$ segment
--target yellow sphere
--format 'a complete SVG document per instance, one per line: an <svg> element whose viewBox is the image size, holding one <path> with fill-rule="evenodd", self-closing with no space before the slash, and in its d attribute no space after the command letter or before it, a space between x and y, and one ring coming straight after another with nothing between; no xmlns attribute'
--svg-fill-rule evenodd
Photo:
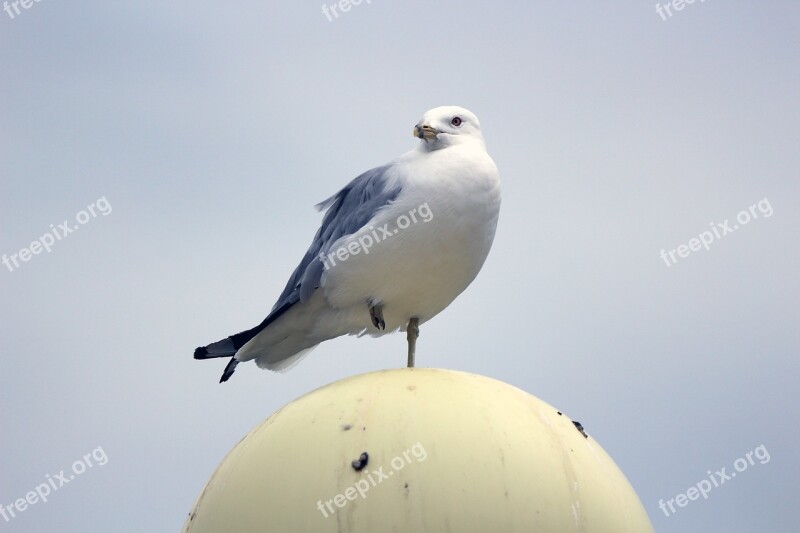
<svg viewBox="0 0 800 533"><path fill-rule="evenodd" d="M638 497L621 471L599 445L553 407L515 387L482 376L446 370L415 368L374 372L345 379L316 390L284 406L247 435L222 462L198 498L184 526L184 533L261 532L302 533L467 532L644 533L654 531Z"/></svg>

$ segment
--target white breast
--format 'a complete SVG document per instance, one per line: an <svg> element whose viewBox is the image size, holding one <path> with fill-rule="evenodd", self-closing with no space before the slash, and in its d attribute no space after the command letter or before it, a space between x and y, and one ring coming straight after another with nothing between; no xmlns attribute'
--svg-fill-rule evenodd
<svg viewBox="0 0 800 533"><path fill-rule="evenodd" d="M381 212L374 222L336 246L359 251L325 270L320 286L330 306L341 309L353 307L357 310L356 316L369 320L364 311L368 299L382 303L388 331L404 325L410 316L418 316L422 323L442 311L473 281L486 259L494 237L500 207L500 182L496 166L482 147L471 145L453 147L424 154L410 153L397 161L395 177L402 185L402 192L391 206ZM382 238L367 248L365 236Z"/></svg>

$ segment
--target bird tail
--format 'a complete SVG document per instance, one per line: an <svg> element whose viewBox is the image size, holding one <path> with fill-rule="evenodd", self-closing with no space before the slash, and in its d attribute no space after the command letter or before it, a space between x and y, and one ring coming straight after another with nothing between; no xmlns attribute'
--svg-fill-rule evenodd
<svg viewBox="0 0 800 533"><path fill-rule="evenodd" d="M200 360L225 357L230 357L231 359L225 368L219 382L220 383L226 382L233 374L239 362L236 358L235 355L243 345L265 327L263 323L257 327L231 336L203 347L196 348L194 352L194 358Z"/></svg>
<svg viewBox="0 0 800 533"><path fill-rule="evenodd" d="M295 364L323 340L341 335L345 332L323 337L311 337L309 333L318 317L319 311L324 304L322 298L315 298L303 305L296 305L296 301L288 301L276 309L260 324L252 329L241 332L203 347L195 348L194 358L201 360L225 357L232 357L221 376L220 383L227 381L233 374L239 363L255 359L259 367L277 371L284 371ZM281 317L287 318L276 322Z"/></svg>
<svg viewBox="0 0 800 533"><path fill-rule="evenodd" d="M229 337L204 347L199 347L194 350L194 358L200 360L225 357L231 357L230 361L226 367L220 379L220 383L227 381L233 374L239 361L235 357L235 353L238 351L232 338Z"/></svg>
<svg viewBox="0 0 800 533"><path fill-rule="evenodd" d="M239 362L236 357L232 357L228 364L227 364L221 377L219 383L226 382L233 374Z"/></svg>
<svg viewBox="0 0 800 533"><path fill-rule="evenodd" d="M203 347L199 347L194 350L194 359L202 360L207 359L233 356L237 350L232 339L229 337Z"/></svg>

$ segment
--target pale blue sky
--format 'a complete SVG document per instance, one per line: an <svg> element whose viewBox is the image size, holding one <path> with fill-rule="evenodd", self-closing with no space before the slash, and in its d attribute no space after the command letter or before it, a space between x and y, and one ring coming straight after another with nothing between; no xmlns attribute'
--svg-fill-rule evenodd
<svg viewBox="0 0 800 533"><path fill-rule="evenodd" d="M440 105L463 105L476 113L503 180L504 202L494 248L478 279L451 307L421 329L418 364L480 373L519 386L580 421L628 475L659 532L797 532L797 517L798 363L800 107L800 4L793 2L698 1L662 21L652 3L415 1L372 0L328 22L318 2L62 2L43 0L14 18L0 11L0 252L10 255L103 196L114 207L11 272L0 264L0 324L4 349L0 386L0 503L7 506L53 474L101 446L109 458L8 523L0 517L0 532L176 531L214 467L245 433L279 407L310 390L346 376L405 364L405 336L327 341L291 372L277 375L243 364L229 384L216 384L224 362L195 362L193 348L258 323L272 305L321 220L312 207L358 174L413 147L411 129L425 110ZM772 457L667 518L657 506L763 444ZM767 197L774 211L667 267L658 252L676 247Z"/></svg>

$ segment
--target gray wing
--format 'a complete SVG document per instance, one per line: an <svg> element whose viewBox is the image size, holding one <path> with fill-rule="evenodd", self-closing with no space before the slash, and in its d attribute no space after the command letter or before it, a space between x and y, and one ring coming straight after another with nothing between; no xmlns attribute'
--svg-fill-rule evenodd
<svg viewBox="0 0 800 533"><path fill-rule="evenodd" d="M340 238L354 233L366 225L374 216L378 210L394 201L401 189L399 184L391 183L386 174L391 164L371 169L355 178L341 190L315 207L319 210L327 209L321 225L304 257L291 276L286 286L268 316L256 327L230 336L213 344L195 350L195 358L200 359L233 355L245 344L278 318L296 303L308 301L318 287L324 267L319 257L321 252L327 255L333 243ZM232 373L233 369L226 369L223 380ZM235 365L235 359L231 362Z"/></svg>
<svg viewBox="0 0 800 533"><path fill-rule="evenodd" d="M335 241L343 237L355 233L362 228L374 217L378 210L394 201L402 188L397 184L390 184L385 174L391 165L374 168L358 176L340 191L315 206L319 210L327 209L320 227L303 259L292 275L274 308L273 312L286 302L292 300L304 302L308 300L319 285L324 266L319 258L320 253L327 254Z"/></svg>

